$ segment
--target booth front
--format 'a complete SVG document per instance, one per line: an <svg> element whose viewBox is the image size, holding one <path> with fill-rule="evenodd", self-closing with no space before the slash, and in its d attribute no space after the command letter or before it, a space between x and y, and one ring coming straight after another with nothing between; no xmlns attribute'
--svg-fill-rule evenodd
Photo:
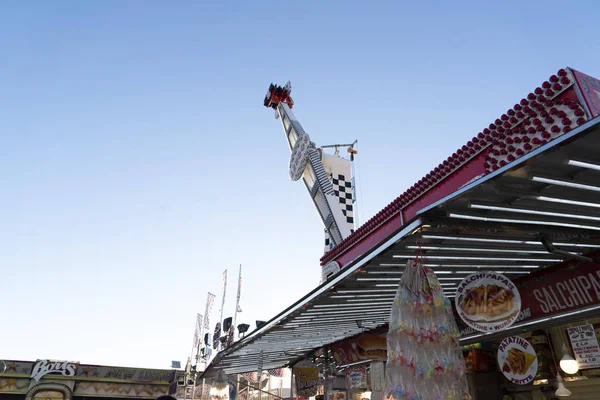
<svg viewBox="0 0 600 400"><path fill-rule="evenodd" d="M600 352L598 333L600 318L600 138L600 80L566 67L550 77L372 218L326 253L321 260L322 269L335 272L326 281L260 328L217 355L202 376L209 380L221 370L229 375L289 366L294 372L289 380L294 390L290 397L326 396L330 400L367 398L378 399L550 399L561 397L600 399Z"/></svg>
<svg viewBox="0 0 600 400"><path fill-rule="evenodd" d="M0 400L82 400L88 398L128 399L154 399L162 395L167 395L176 391L175 370L159 370L92 365L86 365L75 362L50 360L25 361L3 360L0 364Z"/></svg>

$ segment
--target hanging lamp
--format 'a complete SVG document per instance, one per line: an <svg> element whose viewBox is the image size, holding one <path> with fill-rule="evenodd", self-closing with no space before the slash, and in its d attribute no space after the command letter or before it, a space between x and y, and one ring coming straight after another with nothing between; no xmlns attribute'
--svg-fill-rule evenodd
<svg viewBox="0 0 600 400"><path fill-rule="evenodd" d="M563 357L561 359L559 363L560 367L565 373L570 374L574 374L578 372L579 368L578 362L571 356L565 344L562 348L563 353Z"/></svg>
<svg viewBox="0 0 600 400"><path fill-rule="evenodd" d="M572 395L571 391L570 391L564 386L564 382L559 372L557 375L558 388L555 393L555 396L562 397L568 397Z"/></svg>

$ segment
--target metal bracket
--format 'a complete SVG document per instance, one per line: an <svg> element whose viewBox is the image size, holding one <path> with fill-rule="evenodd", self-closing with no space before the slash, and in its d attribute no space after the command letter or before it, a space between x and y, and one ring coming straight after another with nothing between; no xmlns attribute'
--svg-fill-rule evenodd
<svg viewBox="0 0 600 400"><path fill-rule="evenodd" d="M595 262L592 258L587 257L565 251L556 248L551 241L547 236L542 234L540 237L541 242L547 251L552 254L555 254L562 257L563 259L567 259L576 260L584 262Z"/></svg>

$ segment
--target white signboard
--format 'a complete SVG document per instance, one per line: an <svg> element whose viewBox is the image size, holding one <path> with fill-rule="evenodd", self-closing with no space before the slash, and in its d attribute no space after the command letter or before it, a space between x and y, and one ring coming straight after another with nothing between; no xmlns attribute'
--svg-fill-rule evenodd
<svg viewBox="0 0 600 400"><path fill-rule="evenodd" d="M77 367L76 364L71 363L64 361L38 360L33 368L32 372L31 377L34 381L38 381L44 376L48 374L56 374L61 375L66 377L70 377L75 376Z"/></svg>
<svg viewBox="0 0 600 400"><path fill-rule="evenodd" d="M529 383L533 380L537 373L538 367L538 360L535 351L530 342L518 336L512 336L504 339L499 346L497 356L498 365L505 377L513 383L520 385L524 385Z"/></svg>
<svg viewBox="0 0 600 400"><path fill-rule="evenodd" d="M579 365L579 369L583 369L600 368L600 349L593 325L590 324L568 328L568 333L572 348L575 354L575 358Z"/></svg>

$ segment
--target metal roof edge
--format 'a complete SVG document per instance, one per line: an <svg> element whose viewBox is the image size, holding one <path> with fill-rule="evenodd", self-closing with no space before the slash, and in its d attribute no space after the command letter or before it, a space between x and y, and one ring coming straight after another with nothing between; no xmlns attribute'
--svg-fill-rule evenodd
<svg viewBox="0 0 600 400"><path fill-rule="evenodd" d="M433 209L449 201L474 188L485 182L489 181L503 174L508 171L517 167L544 152L550 150L579 135L586 133L587 130L597 125L600 125L600 118L594 118L553 140L522 156L500 168L485 175L464 186L451 194L423 208L417 212L417 215L422 215L428 211Z"/></svg>
<svg viewBox="0 0 600 400"><path fill-rule="evenodd" d="M423 224L421 218L417 217L411 222L403 226L399 231L377 247L377 248L360 259L355 260L354 264L344 269L339 273L313 290L276 316L269 321L262 327L252 332L247 336L241 340L235 343L229 348L218 353L210 364L206 368L200 377L208 375L213 365L218 363L221 358L238 350L251 343L283 320L315 298L326 291L332 288L338 283L374 258L390 246L409 234Z"/></svg>

